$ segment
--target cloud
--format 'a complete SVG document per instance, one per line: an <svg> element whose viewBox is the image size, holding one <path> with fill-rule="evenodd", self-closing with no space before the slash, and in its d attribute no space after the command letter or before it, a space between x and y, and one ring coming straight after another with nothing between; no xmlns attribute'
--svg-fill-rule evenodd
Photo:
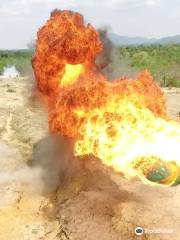
<svg viewBox="0 0 180 240"><path fill-rule="evenodd" d="M9 0L5 1L1 1L0 4L0 14L7 15L21 15L21 14L25 15L28 13L32 12L34 8L38 8L39 7L43 9L46 8L52 8L50 9L57 8L69 8L77 6L79 3L80 5L80 1L74 0L69 0L68 2L65 0L17 0L11 1L13 0Z"/></svg>
<svg viewBox="0 0 180 240"><path fill-rule="evenodd" d="M154 6L158 4L161 0L147 0L146 3L147 5Z"/></svg>
<svg viewBox="0 0 180 240"><path fill-rule="evenodd" d="M109 7L107 8L111 9L119 7L121 8L124 7L127 9L128 8L138 7L145 6L154 6L158 4L162 0L110 0L98 0L100 1L94 0L90 0L83 3L82 1L76 1L74 2L79 2L79 5L94 7Z"/></svg>
<svg viewBox="0 0 180 240"><path fill-rule="evenodd" d="M97 7L101 6L111 8L123 6L129 7L136 6L145 5L143 4L150 5L155 5L161 1L159 0L108 0L98 0L100 1L94 0L83 1L81 0L30 0L7 0L5 1L0 1L0 13L6 15L18 15L22 14L24 15L32 11L35 7L39 7L44 8L44 7L53 9L54 8L58 8L65 9L63 8L88 7Z"/></svg>
<svg viewBox="0 0 180 240"><path fill-rule="evenodd" d="M39 5L54 6L75 6L81 1L73 0L68 0L70 1L62 0L20 0L26 5Z"/></svg>

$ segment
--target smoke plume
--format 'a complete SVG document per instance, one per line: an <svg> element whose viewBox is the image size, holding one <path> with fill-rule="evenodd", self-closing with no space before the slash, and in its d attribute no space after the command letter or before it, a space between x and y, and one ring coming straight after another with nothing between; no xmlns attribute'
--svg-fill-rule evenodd
<svg viewBox="0 0 180 240"><path fill-rule="evenodd" d="M22 158L18 150L11 147L2 142L0 144L0 153L2 157L0 164L0 185L1 189L5 189L9 188L18 191L32 192L41 194L45 194L53 192L66 180L73 172L73 167L76 161L75 160L73 164L69 162L73 160L71 154L72 154L71 147L72 145L69 140L67 140L59 136L48 136L36 143L33 150L32 157L28 163L24 163Z"/></svg>
<svg viewBox="0 0 180 240"><path fill-rule="evenodd" d="M96 62L99 67L103 73L105 75L106 75L109 80L113 80L114 79L119 78L119 76L126 77L133 77L137 75L137 71L132 67L130 63L130 59L126 56L124 56L122 52L123 50L115 45L114 45L109 36L109 29L110 28L106 27L98 30L101 42L102 42L103 47L103 51L101 52L97 58Z"/></svg>

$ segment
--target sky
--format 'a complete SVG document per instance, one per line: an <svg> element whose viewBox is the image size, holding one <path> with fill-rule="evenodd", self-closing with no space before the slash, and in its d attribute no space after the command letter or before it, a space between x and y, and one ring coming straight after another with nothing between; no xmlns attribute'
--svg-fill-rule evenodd
<svg viewBox="0 0 180 240"><path fill-rule="evenodd" d="M56 8L63 10L66 9L77 11L84 15L86 22L89 22L97 28L106 26L113 32L120 35L133 37L138 36L151 38L152 37L161 38L159 37L171 36L180 34L180 0L0 0L0 49L20 49L27 48L27 44L34 39L36 39L36 34L38 30L46 21L49 17L52 10Z"/></svg>

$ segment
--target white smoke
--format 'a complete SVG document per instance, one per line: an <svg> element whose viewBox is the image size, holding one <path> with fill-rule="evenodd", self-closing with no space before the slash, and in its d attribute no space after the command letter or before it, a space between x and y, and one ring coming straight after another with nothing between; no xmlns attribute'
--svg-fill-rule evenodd
<svg viewBox="0 0 180 240"><path fill-rule="evenodd" d="M2 76L5 77L19 77L20 75L19 71L18 71L14 65L10 66L8 66L4 68Z"/></svg>
<svg viewBox="0 0 180 240"><path fill-rule="evenodd" d="M41 179L42 174L43 170L39 167L31 169L23 160L18 150L9 146L3 142L0 142L0 153L1 157L0 166L0 186L1 190L4 189L10 189L13 191L24 191L37 192L41 191L43 187L43 183Z"/></svg>
<svg viewBox="0 0 180 240"><path fill-rule="evenodd" d="M0 153L1 157L0 166L0 189L10 189L13 191L18 191L34 193L39 194L48 194L53 192L64 182L67 177L71 175L74 167L75 161L72 155L72 148L71 143L67 140L61 137L57 136L48 136L41 140L35 145L32 153L32 157L28 163L25 163L18 150L8 146L8 145L0 141Z"/></svg>

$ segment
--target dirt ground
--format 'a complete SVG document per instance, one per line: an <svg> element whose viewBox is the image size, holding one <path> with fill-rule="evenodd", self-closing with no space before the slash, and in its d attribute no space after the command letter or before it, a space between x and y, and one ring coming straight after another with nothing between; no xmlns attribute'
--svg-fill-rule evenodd
<svg viewBox="0 0 180 240"><path fill-rule="evenodd" d="M121 176L104 167L95 160L87 161L86 168L80 171L54 194L48 197L33 191L33 186L38 172L29 172L26 162L31 158L33 145L48 134L48 129L46 112L38 101L33 100L32 94L33 84L31 80L27 78L0 79L0 154L1 158L0 165L0 240L102 240L132 240L136 239L147 240L180 240L180 186L172 187L162 187L145 185L138 180L128 180ZM164 89L167 99L167 106L170 114L179 120L180 104L180 89ZM135 236L134 229L138 226L143 227L146 233L141 236Z"/></svg>

